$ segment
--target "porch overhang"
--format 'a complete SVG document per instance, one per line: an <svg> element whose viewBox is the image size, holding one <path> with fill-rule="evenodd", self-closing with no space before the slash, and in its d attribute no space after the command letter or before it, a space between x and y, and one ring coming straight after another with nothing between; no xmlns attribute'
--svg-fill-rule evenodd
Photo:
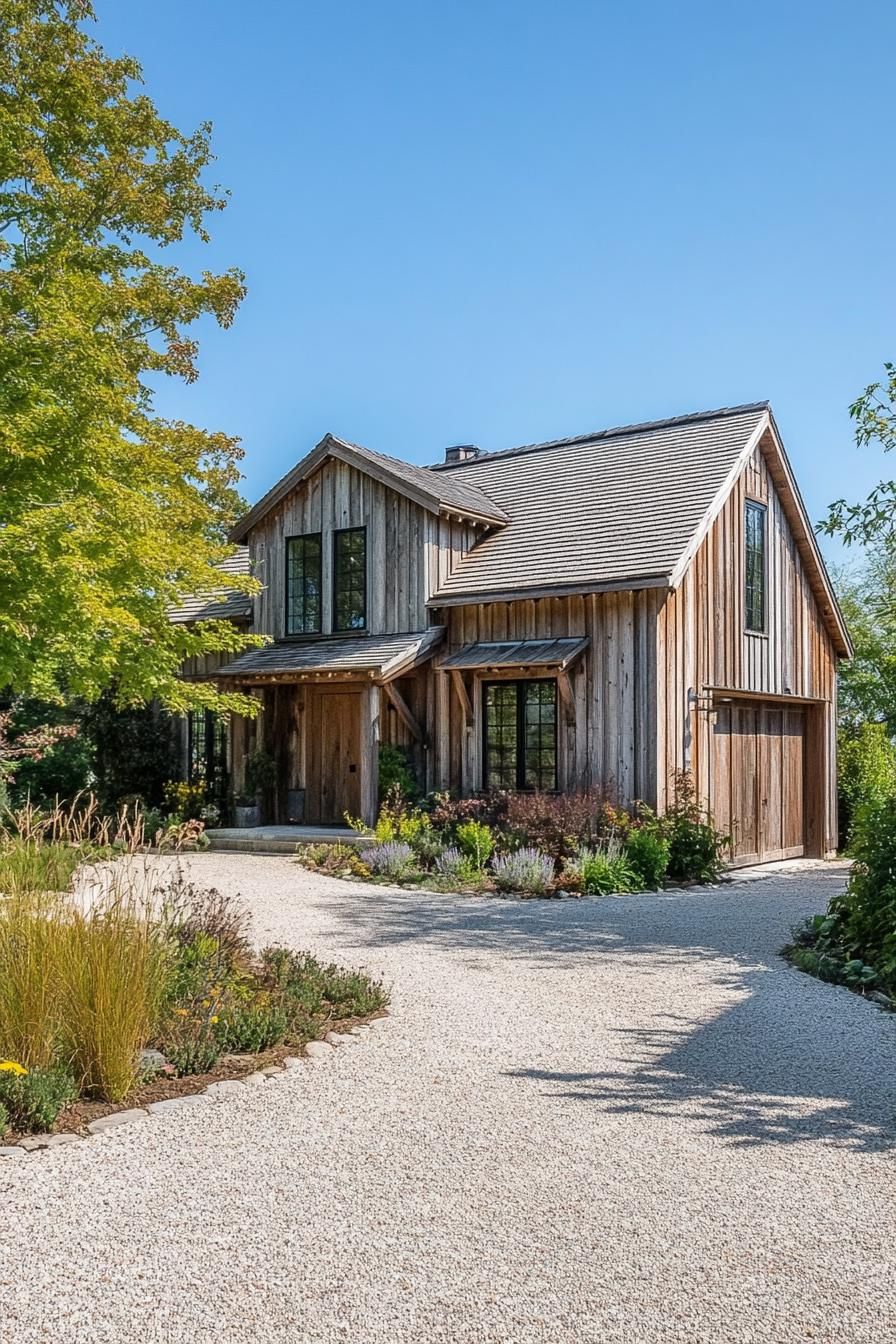
<svg viewBox="0 0 896 1344"><path fill-rule="evenodd" d="M565 671L585 652L590 642L588 637L538 640L469 643L440 662L440 669L455 672L480 671L500 673L525 670Z"/></svg>
<svg viewBox="0 0 896 1344"><path fill-rule="evenodd" d="M370 682L385 685L409 673L430 659L436 651L444 636L444 627L435 626L422 631L398 634L324 637L320 639L282 640L245 653L216 672L215 677L245 685L263 685L275 683Z"/></svg>

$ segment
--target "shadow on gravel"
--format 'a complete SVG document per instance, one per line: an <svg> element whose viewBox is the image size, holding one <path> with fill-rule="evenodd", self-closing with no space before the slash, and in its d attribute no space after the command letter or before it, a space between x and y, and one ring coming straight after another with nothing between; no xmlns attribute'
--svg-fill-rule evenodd
<svg viewBox="0 0 896 1344"><path fill-rule="evenodd" d="M332 911L350 939L380 946L418 943L475 957L487 973L496 952L505 960L523 959L527 973L562 969L571 959L594 965L597 993L602 962L632 967L633 1022L638 1023L637 977L660 977L673 965L680 985L682 963L698 963L703 984L709 968L715 982L736 993L738 999L711 1021L660 1015L647 1025L618 1028L618 1049L602 1069L586 1072L518 1070L512 1076L532 1079L564 1105L589 1103L613 1114L670 1114L738 1146L819 1142L876 1153L896 1147L896 1022L842 990L817 982L787 967L777 955L793 922L823 909L845 878L837 871L664 895L583 902L508 902L447 899L378 889L373 909L368 888L357 888Z"/></svg>
<svg viewBox="0 0 896 1344"><path fill-rule="evenodd" d="M513 1071L510 1076L532 1079L562 1103L590 1103L611 1114L674 1116L738 1147L819 1142L866 1152L883 1152L896 1148L896 1043L892 1035L868 1040L864 1056L857 1035L827 1035L837 1024L821 1010L816 1025L807 1010L796 1022L781 1011L786 1006L767 973L742 978L749 996L711 1021L621 1031L620 1068L570 1073L530 1069ZM883 1023L891 1034L895 1024Z"/></svg>

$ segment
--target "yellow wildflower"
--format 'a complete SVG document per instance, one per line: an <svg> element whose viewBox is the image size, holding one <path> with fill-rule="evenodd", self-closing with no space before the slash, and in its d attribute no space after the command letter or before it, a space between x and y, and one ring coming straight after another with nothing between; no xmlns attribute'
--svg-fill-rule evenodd
<svg viewBox="0 0 896 1344"><path fill-rule="evenodd" d="M4 1061L0 1063L0 1071L12 1073L17 1076L23 1076L27 1075L28 1071L25 1067L18 1063L13 1061Z"/></svg>
<svg viewBox="0 0 896 1344"><path fill-rule="evenodd" d="M184 1017L188 1016L188 1010L184 1008L175 1008L174 1010L175 1014L179 1016Z"/></svg>
<svg viewBox="0 0 896 1344"><path fill-rule="evenodd" d="M218 1015L213 1015L209 1018L209 1022L213 1025L218 1023L219 1019Z"/></svg>

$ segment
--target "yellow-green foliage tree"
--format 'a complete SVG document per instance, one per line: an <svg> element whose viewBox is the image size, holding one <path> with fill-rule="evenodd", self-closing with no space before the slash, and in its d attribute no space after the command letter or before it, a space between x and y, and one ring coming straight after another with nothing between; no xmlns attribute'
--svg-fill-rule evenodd
<svg viewBox="0 0 896 1344"><path fill-rule="evenodd" d="M186 594L220 589L214 565L230 552L225 533L238 510L239 446L230 436L162 418L155 412L151 381L162 375L195 380L197 347L186 331L203 315L229 327L245 290L238 270L192 277L180 270L169 252L189 233L207 242L206 220L226 204L225 194L203 181L212 157L208 124L186 135L164 119L142 90L140 66L131 57L110 58L91 36L92 6L81 0L0 0L0 686L51 699L68 694L93 699L111 685L123 704L157 698L174 710L194 705L242 709L242 699L178 680L177 669L190 654L243 649L252 640L223 621L191 628L169 624L166 611Z"/></svg>

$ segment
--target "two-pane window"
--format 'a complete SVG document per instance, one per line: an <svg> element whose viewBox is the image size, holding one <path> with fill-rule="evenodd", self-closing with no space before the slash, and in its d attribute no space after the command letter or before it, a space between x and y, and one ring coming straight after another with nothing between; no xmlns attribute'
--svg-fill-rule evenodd
<svg viewBox="0 0 896 1344"><path fill-rule="evenodd" d="M484 685L484 784L486 788L517 790L554 790L557 786L557 745L556 682L549 680L494 681Z"/></svg>
<svg viewBox="0 0 896 1344"><path fill-rule="evenodd" d="M286 574L286 635L312 634L321 632L322 606L322 555L321 536L320 533L288 538L286 544L287 569Z"/></svg>
<svg viewBox="0 0 896 1344"><path fill-rule="evenodd" d="M322 538L320 533L288 538L286 542L286 635L292 636L322 633L323 624ZM360 631L366 629L366 528L336 530L333 536L332 629L339 632Z"/></svg>
<svg viewBox="0 0 896 1344"><path fill-rule="evenodd" d="M766 628L766 551L767 511L764 505L748 500L745 507L744 531L745 545L745 627L748 632L763 633Z"/></svg>

